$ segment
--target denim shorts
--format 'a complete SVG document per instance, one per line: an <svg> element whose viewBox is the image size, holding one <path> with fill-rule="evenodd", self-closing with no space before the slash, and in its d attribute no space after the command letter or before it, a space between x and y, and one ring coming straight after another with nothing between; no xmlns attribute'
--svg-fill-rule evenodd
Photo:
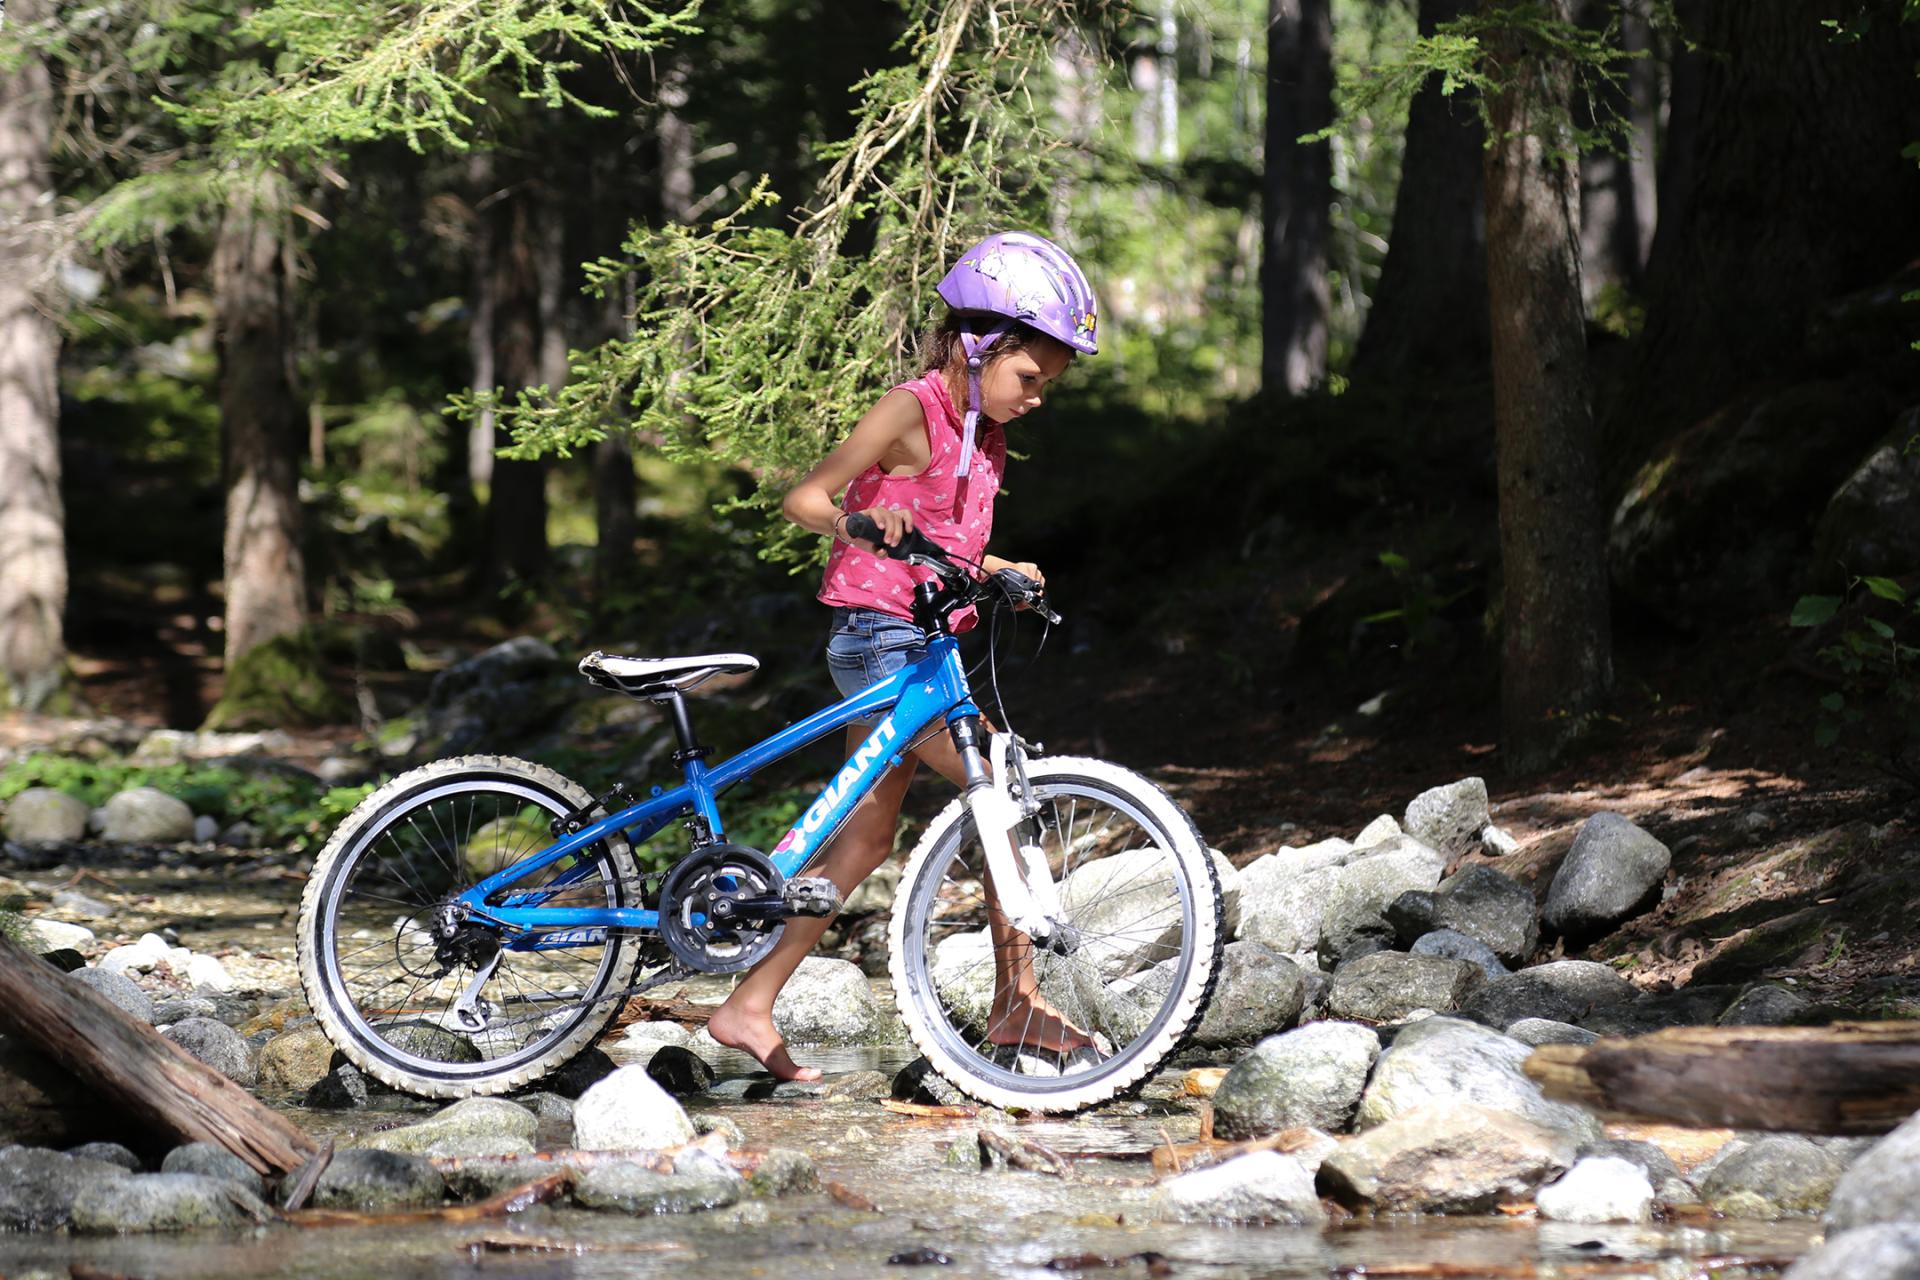
<svg viewBox="0 0 1920 1280"><path fill-rule="evenodd" d="M843 697L849 697L881 681L927 655L927 634L912 622L869 608L835 607L826 653L834 683Z"/></svg>

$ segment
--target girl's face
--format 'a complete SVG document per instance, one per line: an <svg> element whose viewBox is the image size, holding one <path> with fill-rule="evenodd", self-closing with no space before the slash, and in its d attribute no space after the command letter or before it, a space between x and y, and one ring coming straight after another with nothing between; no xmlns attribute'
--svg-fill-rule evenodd
<svg viewBox="0 0 1920 1280"><path fill-rule="evenodd" d="M982 415L993 421L1004 423L1023 415L1042 403L1047 386L1065 371L1072 359L1072 350L1051 338L1042 338L1025 349L990 362L982 373Z"/></svg>

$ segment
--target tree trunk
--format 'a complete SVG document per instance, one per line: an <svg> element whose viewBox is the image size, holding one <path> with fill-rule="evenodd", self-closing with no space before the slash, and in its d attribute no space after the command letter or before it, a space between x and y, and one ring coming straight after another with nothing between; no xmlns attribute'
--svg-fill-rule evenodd
<svg viewBox="0 0 1920 1280"><path fill-rule="evenodd" d="M298 466L305 425L295 403L288 373L284 260L285 196L278 174L263 172L235 179L217 237L213 265L220 362L220 386L226 495L224 554L226 662L228 669L259 644L302 630L306 618L305 575L301 546Z"/></svg>
<svg viewBox="0 0 1920 1280"><path fill-rule="evenodd" d="M1482 178L1483 133L1470 89L1443 96L1438 79L1430 79L1411 103L1389 246L1351 371L1355 383L1409 381L1444 372L1450 381L1478 381L1487 376L1489 340L1486 306L1486 241ZM1439 24L1471 13L1475 0L1419 0L1419 31L1430 36Z"/></svg>
<svg viewBox="0 0 1920 1280"><path fill-rule="evenodd" d="M493 349L497 382L507 395L543 382L541 327L540 217L531 183L495 204ZM489 583L496 587L539 583L547 564L545 460L525 461L494 458L487 516ZM495 426L495 448L512 443L504 428Z"/></svg>
<svg viewBox="0 0 1920 1280"><path fill-rule="evenodd" d="M1651 23L1632 5L1613 0L1586 0L1581 17L1582 24L1598 30L1617 20L1622 49L1640 55L1626 65L1624 82L1606 87L1595 114L1608 113L1626 122L1627 135L1619 144L1624 150L1595 149L1581 156L1581 225L1583 289L1590 307L1606 290L1636 291L1653 232L1656 209L1655 152L1659 88L1658 65L1652 57Z"/></svg>
<svg viewBox="0 0 1920 1280"><path fill-rule="evenodd" d="M1502 692L1503 754L1508 771L1532 770L1551 763L1601 703L1612 678L1603 532L1597 503L1576 217L1577 175L1564 158L1568 140L1554 134L1570 100L1570 68L1509 36L1490 51L1510 83L1489 106L1496 142L1484 155L1488 239L1488 280L1504 601ZM1572 0L1549 0L1550 15L1565 21Z"/></svg>
<svg viewBox="0 0 1920 1280"><path fill-rule="evenodd" d="M1920 58L1920 23L1903 22L1897 0L1850 3L1756 3L1752 0L1699 0L1678 9L1688 35L1702 47L1702 57L1677 59L1660 214L1645 276L1647 319L1622 391L1605 423L1609 480L1622 484L1661 442L1752 385L1809 374L1803 355L1810 311L1822 302L1882 282L1912 259L1920 213L1920 170L1901 151L1920 136L1920 93L1915 93L1914 66ZM1837 38L1820 20L1842 20L1862 32L1857 40Z"/></svg>
<svg viewBox="0 0 1920 1280"><path fill-rule="evenodd" d="M1269 395L1301 393L1325 379L1329 305L1327 247L1331 200L1331 149L1327 140L1303 145L1295 139L1327 127L1332 121L1331 0L1269 0L1267 95L1263 192L1262 331L1262 383Z"/></svg>
<svg viewBox="0 0 1920 1280"><path fill-rule="evenodd" d="M46 255L47 214L52 193L49 154L54 109L49 71L37 55L28 53L15 69L0 73L0 566L0 705L37 710L58 692L65 677L65 654L62 621L68 590L58 443L58 334L35 289ZM45 18L43 0L14 0L12 19L23 27Z"/></svg>
<svg viewBox="0 0 1920 1280"><path fill-rule="evenodd" d="M468 162L468 181L476 211L472 261L472 304L468 311L468 342L474 388L488 390L497 386L494 335L498 281L495 271L495 218L490 207L501 195L494 190L493 157L487 153L475 153ZM485 491L491 484L494 459L494 413L483 408L468 426L466 454L472 490Z"/></svg>

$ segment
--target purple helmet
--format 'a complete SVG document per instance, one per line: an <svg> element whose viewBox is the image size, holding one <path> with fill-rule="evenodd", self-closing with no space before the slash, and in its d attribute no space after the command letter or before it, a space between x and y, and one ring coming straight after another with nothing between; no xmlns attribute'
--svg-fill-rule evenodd
<svg viewBox="0 0 1920 1280"><path fill-rule="evenodd" d="M1083 354L1097 354L1095 298L1085 276L1071 256L1043 236L1021 232L1003 232L988 237L964 253L938 286L939 295L956 311L992 314L1022 322Z"/></svg>

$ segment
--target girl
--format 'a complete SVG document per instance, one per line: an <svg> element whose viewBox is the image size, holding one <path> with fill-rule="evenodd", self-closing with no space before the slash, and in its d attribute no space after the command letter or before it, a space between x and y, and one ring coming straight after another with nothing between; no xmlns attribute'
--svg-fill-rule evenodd
<svg viewBox="0 0 1920 1280"><path fill-rule="evenodd" d="M1095 302L1086 278L1069 255L1041 236L1015 232L993 235L968 251L938 286L951 311L923 345L924 375L892 389L860 419L849 437L785 497L784 514L802 527L835 539L818 598L835 609L826 657L839 692L848 697L925 655L926 636L910 617L914 584L929 573L877 555L879 549L845 536L847 517L860 512L876 521L889 547L914 527L960 556L981 562L988 573L1006 566L1043 582L1038 566L984 554L1007 453L1002 425L1036 408L1076 353L1097 354ZM717 1042L750 1053L779 1079L818 1080L820 1071L794 1063L772 1021L774 998L829 924L826 918L793 917L775 949L746 975L707 1025ZM891 855L901 801L920 761L959 784L965 783L958 753L948 735L934 731L913 748L903 766L885 774L828 847L816 872L833 880L843 898ZM1045 1004L1034 985L1027 942L993 912L997 980L988 1037L994 1043L1072 1052L1092 1041ZM870 730L859 724L848 727L849 755ZM833 497L845 489L844 510Z"/></svg>

